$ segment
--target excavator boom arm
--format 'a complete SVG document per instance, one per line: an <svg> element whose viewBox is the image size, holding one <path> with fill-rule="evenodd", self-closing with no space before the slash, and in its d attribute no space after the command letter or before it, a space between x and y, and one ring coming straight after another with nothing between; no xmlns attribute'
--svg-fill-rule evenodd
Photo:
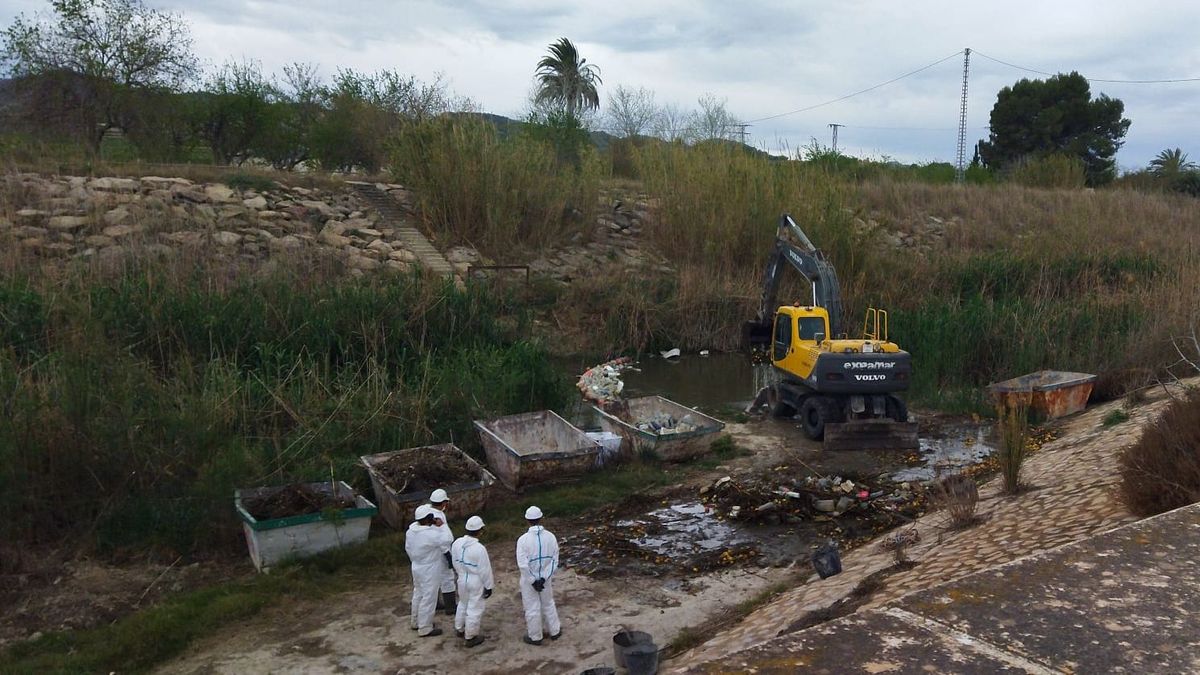
<svg viewBox="0 0 1200 675"><path fill-rule="evenodd" d="M759 309L754 321L748 322L744 328L744 338L750 348L770 341L771 322L778 307L778 292L785 270L790 267L797 271L812 284L813 305L825 308L829 314L831 338L841 334L842 308L840 289L834 268L821 251L815 247L790 215L784 214L781 219L772 254L766 266Z"/></svg>

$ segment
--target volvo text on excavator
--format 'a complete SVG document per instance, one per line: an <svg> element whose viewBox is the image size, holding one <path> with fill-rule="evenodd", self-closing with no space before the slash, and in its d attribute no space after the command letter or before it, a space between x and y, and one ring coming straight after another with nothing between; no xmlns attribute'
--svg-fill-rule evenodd
<svg viewBox="0 0 1200 675"><path fill-rule="evenodd" d="M768 406L773 416L798 418L807 437L823 441L825 449L902 449L918 447L917 424L909 421L906 405L896 394L908 388L912 370L910 355L888 339L887 313L882 309L867 308L862 337L852 339L843 331L842 300L834 267L788 214L782 217L765 274L761 302L756 318L743 326L743 342L757 368L769 365L772 374L751 407ZM811 283L812 295L788 306L776 304L782 277L790 267Z"/></svg>

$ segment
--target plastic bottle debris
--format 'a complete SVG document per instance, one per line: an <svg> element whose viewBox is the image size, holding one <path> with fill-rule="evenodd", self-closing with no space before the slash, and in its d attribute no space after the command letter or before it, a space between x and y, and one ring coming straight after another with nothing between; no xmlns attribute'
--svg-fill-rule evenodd
<svg viewBox="0 0 1200 675"><path fill-rule="evenodd" d="M634 424L639 430L657 435L666 435L691 432L699 428L691 415L684 415L680 420L666 413L659 412L650 417L639 420Z"/></svg>
<svg viewBox="0 0 1200 675"><path fill-rule="evenodd" d="M586 371L580 376L577 386L585 398L601 404L610 403L620 401L624 386L624 382L620 378L620 373L624 370L631 368L631 360L625 356L596 366Z"/></svg>
<svg viewBox="0 0 1200 675"><path fill-rule="evenodd" d="M701 350L698 354L702 357L706 357L710 355L710 351L708 350Z"/></svg>

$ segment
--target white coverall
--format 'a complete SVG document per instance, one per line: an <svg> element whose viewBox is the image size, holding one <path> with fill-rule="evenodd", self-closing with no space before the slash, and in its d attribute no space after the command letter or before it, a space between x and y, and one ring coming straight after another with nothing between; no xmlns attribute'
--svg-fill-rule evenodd
<svg viewBox="0 0 1200 675"><path fill-rule="evenodd" d="M454 592L456 588L455 574L452 566L444 564L444 568L443 575L440 580L440 593L447 593ZM442 510L438 509L431 504L428 504L434 516L442 520L443 524L441 527L453 542L453 536L452 531L448 524L448 520Z"/></svg>
<svg viewBox="0 0 1200 675"><path fill-rule="evenodd" d="M444 554L449 548L453 540L448 530L432 525L422 525L414 521L407 530L405 540L405 550L410 559L413 582L411 626L418 629L420 636L428 635L433 629L433 618L436 608L437 595L441 578L446 565Z"/></svg>
<svg viewBox="0 0 1200 675"><path fill-rule="evenodd" d="M451 549L454 568L458 578L457 585L458 601L455 619L455 629L465 633L465 638L470 639L478 635L482 616L485 609L484 591L495 586L489 557L485 547L472 534L466 534L453 542Z"/></svg>
<svg viewBox="0 0 1200 675"><path fill-rule="evenodd" d="M556 537L541 526L532 526L517 540L516 551L517 563L521 574L520 587L524 609L528 637L534 641L543 639L543 627L551 635L557 635L562 631L554 601L551 578L557 567L559 551ZM546 580L543 589L539 594L531 584L539 578Z"/></svg>

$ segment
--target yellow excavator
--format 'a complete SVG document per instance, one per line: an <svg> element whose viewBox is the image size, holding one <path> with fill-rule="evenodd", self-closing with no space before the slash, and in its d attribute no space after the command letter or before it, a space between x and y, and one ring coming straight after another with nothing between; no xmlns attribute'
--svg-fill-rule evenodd
<svg viewBox="0 0 1200 675"><path fill-rule="evenodd" d="M842 301L835 269L825 255L816 248L790 215L782 215L772 253L766 269L760 306L755 319L743 325L743 343L757 367L769 367L770 375L749 410L767 406L774 417L798 417L806 437L823 441L827 450L884 449L910 449L918 447L917 424L909 421L906 403L895 394L907 390L912 372L911 355L889 340L887 311L867 308L861 338L850 338L842 331ZM812 284L812 296L790 305L778 306L777 298L784 273L791 267Z"/></svg>

